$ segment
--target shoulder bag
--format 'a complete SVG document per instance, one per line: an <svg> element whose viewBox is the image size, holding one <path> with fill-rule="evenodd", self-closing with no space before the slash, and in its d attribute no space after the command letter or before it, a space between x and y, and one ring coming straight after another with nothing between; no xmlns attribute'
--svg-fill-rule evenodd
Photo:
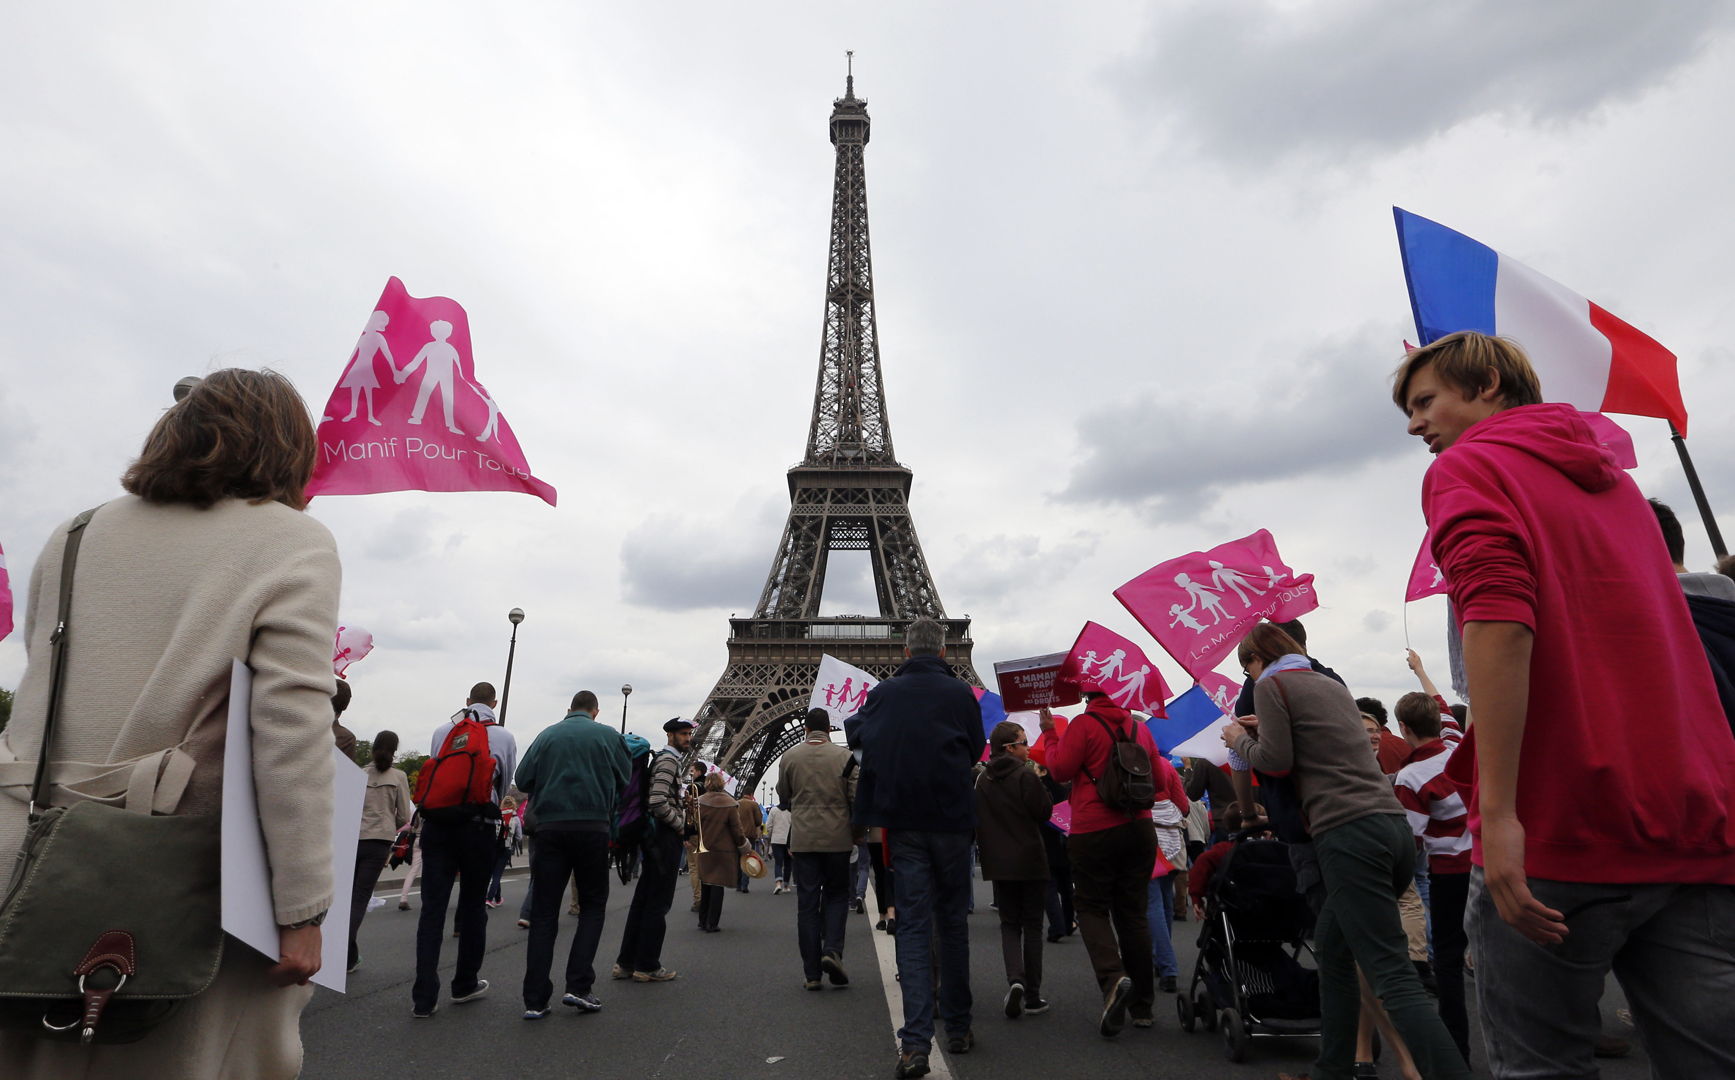
<svg viewBox="0 0 1735 1080"><path fill-rule="evenodd" d="M153 816L150 798L129 799L127 808L91 800L50 807L44 801L52 741L61 705L70 633L72 586L79 543L94 510L81 514L68 529L60 581L58 618L52 635L49 700L30 803L28 831L0 905L0 1024L58 1042L121 1043L139 1040L174 1013L182 1002L206 990L216 978L223 952L220 905L220 830L215 816Z"/></svg>

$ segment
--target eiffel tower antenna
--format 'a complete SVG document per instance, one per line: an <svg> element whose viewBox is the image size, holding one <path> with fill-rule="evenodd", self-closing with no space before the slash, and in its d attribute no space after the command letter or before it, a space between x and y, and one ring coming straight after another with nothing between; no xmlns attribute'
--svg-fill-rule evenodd
<svg viewBox="0 0 1735 1080"><path fill-rule="evenodd" d="M947 658L956 674L973 685L981 685L972 665L968 618L947 618L911 519L908 502L914 474L895 457L886 406L877 329L863 157L871 127L865 101L853 93L853 52L847 52L846 94L835 100L828 127L836 158L819 367L805 456L786 476L792 507L753 617L731 619L727 668L697 715L696 752L755 787L771 763L803 737L801 727L822 655L829 654L883 679L903 663L903 628L917 617L935 618L945 626ZM840 550L868 552L877 600L876 614L821 617L820 610L829 553Z"/></svg>

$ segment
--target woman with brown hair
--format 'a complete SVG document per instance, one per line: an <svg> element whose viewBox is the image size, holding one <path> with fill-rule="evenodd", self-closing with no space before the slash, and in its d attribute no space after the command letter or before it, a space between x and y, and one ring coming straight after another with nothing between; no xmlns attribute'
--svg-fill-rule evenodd
<svg viewBox="0 0 1735 1080"><path fill-rule="evenodd" d="M9 866L25 835L30 784L39 755L50 760L48 802L61 807L86 798L118 803L128 794L130 765L161 755L162 769L152 803L159 812L205 816L217 830L232 661L239 657L252 669L251 752L279 946L276 962L229 940L214 982L137 1043L83 1046L41 1041L20 1031L0 1031L0 1074L11 1080L78 1075L289 1078L301 1070L299 1017L313 992L307 981L320 968L321 922L331 902L332 666L340 577L337 549L327 528L302 512L318 449L306 406L289 381L276 373L230 369L207 376L157 422L121 483L128 494L99 506L84 531L76 568L62 703L49 749L41 747L50 683L49 663L67 525L52 534L30 576L24 636L28 661L0 748L0 856Z"/></svg>
<svg viewBox="0 0 1735 1080"><path fill-rule="evenodd" d="M1026 729L1014 721L1000 721L989 735L990 759L975 781L976 835L983 879L991 882L994 902L999 916L1003 961L1009 988L1002 1005L1008 1019L1045 1012L1050 1004L1041 995L1043 932L1042 924L1050 880L1047 854L1041 830L1052 814L1052 802L1030 762Z"/></svg>
<svg viewBox="0 0 1735 1080"><path fill-rule="evenodd" d="M1255 716L1240 718L1222 729L1223 741L1260 772L1292 777L1320 866L1327 896L1315 929L1315 951L1320 975L1322 1023L1316 1072L1321 1076L1351 1077L1361 996L1356 968L1365 973L1427 1080L1457 1080L1471 1075L1408 959L1405 935L1395 901L1413 878L1414 841L1402 808L1369 747L1355 700L1340 683L1315 671L1301 646L1279 626L1261 622L1239 644L1238 655L1245 674L1254 681Z"/></svg>
<svg viewBox="0 0 1735 1080"><path fill-rule="evenodd" d="M724 779L721 773L711 773L704 781L704 792L697 800L698 835L697 872L702 885L699 912L699 928L706 932L717 932L725 888L735 888L740 875L740 855L748 849L748 840L741 826L738 802L724 791Z"/></svg>

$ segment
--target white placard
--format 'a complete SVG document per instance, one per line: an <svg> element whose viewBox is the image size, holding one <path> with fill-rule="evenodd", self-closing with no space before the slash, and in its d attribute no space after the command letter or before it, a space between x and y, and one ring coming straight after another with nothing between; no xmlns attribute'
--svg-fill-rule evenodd
<svg viewBox="0 0 1735 1080"><path fill-rule="evenodd" d="M221 841L223 930L276 962L281 955L252 767L250 715L253 674L244 662L233 662L225 749ZM322 929L322 967L311 981L339 992L345 992L350 899L366 780L362 770L333 746L334 772L332 791L332 902Z"/></svg>

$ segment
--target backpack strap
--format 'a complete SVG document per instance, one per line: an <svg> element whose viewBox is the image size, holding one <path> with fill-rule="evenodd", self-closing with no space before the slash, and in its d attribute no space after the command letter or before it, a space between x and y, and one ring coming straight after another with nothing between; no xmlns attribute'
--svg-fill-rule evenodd
<svg viewBox="0 0 1735 1080"><path fill-rule="evenodd" d="M85 528L93 517L97 507L79 514L67 528L59 586L58 609L56 625L50 636L51 652L51 673L47 711L38 752L38 760L29 805L29 821L34 822L39 818L38 805L44 796L53 733L60 711L65 674L66 650L76 563Z"/></svg>
<svg viewBox="0 0 1735 1080"><path fill-rule="evenodd" d="M1089 716L1097 720L1112 739L1109 754L1109 759L1105 759L1105 764L1110 764L1115 751L1115 745L1122 741L1127 741L1124 735L1116 728L1110 725L1107 720L1100 714L1088 710L1079 717ZM1098 777L1092 775L1087 765L1081 763L1080 769L1094 786L1098 781Z"/></svg>

